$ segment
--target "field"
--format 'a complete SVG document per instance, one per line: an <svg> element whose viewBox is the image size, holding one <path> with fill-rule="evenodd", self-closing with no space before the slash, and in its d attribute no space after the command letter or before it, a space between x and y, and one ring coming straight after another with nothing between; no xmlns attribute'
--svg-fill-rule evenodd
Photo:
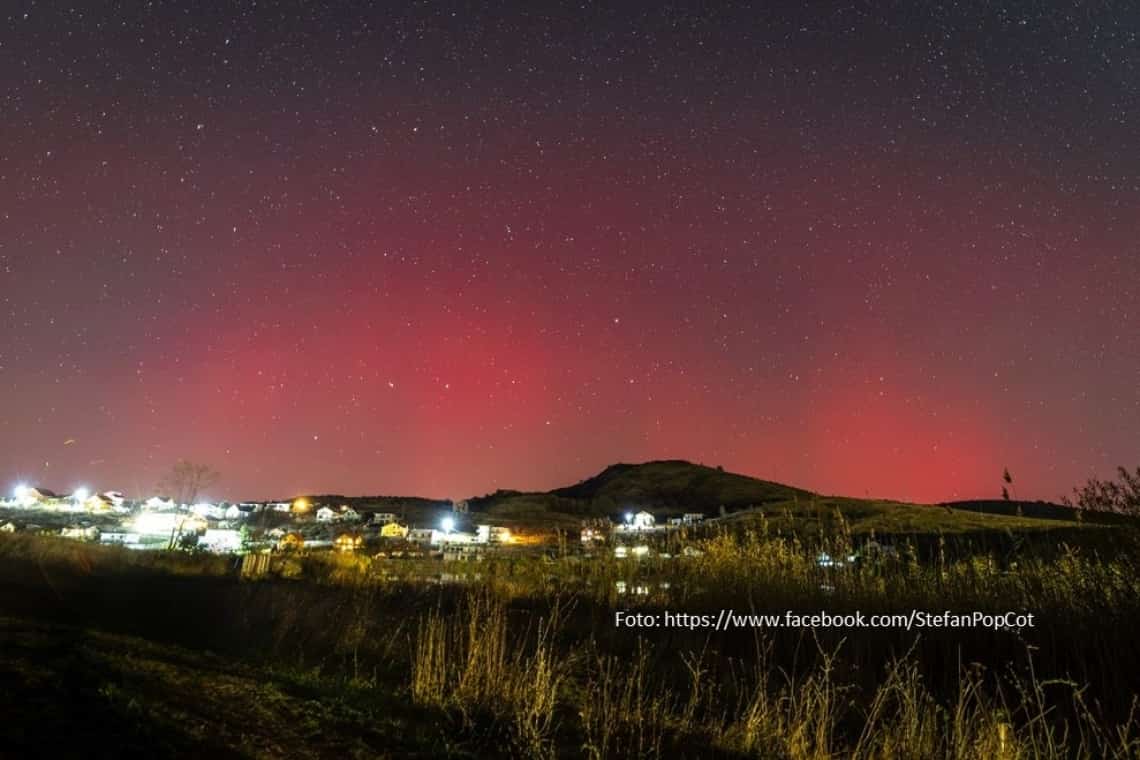
<svg viewBox="0 0 1140 760"><path fill-rule="evenodd" d="M1139 753L1140 644L1132 633L1140 615L1140 547L1132 527L921 506L776 494L766 504L732 514L708 528L682 531L656 541L658 553L639 560L561 550L509 553L481 562L398 561L329 553L275 558L270 578L240 581L234 558L134 552L30 535L0 536L0 669L10 754L53 756L78 745L85 756L384 757L572 757L983 758L1136 757ZM911 609L1034 613L1036 626L1019 630L799 628L633 628L615 626L615 614L755 612L908 613ZM857 561L823 565L820 555ZM870 538L891 550L871 554Z"/></svg>

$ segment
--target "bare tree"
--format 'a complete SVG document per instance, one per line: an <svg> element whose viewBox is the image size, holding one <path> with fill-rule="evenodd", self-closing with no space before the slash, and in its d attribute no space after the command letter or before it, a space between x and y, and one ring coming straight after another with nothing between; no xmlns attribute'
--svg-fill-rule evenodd
<svg viewBox="0 0 1140 760"><path fill-rule="evenodd" d="M180 504L193 504L201 492L218 481L220 474L207 465L196 463L185 460L179 460L160 482L159 487L168 493L165 494Z"/></svg>

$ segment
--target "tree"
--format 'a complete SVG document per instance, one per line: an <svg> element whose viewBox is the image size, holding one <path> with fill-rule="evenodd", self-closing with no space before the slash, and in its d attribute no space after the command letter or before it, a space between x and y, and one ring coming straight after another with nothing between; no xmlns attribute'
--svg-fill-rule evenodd
<svg viewBox="0 0 1140 760"><path fill-rule="evenodd" d="M193 504L201 492L216 483L220 475L208 465L196 463L185 460L180 460L171 469L169 473L160 480L159 487L178 504Z"/></svg>
<svg viewBox="0 0 1140 760"><path fill-rule="evenodd" d="M1133 474L1123 467L1117 467L1118 481L1103 481L1091 477L1083 487L1073 489L1073 498L1064 497L1063 501L1066 505L1075 507L1081 510L1090 510L1112 512L1125 514L1140 515L1140 466Z"/></svg>

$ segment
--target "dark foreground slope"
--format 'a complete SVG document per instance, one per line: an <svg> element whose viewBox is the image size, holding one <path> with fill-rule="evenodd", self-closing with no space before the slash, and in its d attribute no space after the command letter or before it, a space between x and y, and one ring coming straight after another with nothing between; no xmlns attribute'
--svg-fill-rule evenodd
<svg viewBox="0 0 1140 760"><path fill-rule="evenodd" d="M303 673L295 668L276 669L164 643L66 625L0 618L0 683L0 709L6 717L0 757L168 758L181 757L241 758L250 757L441 757L449 754L437 734L419 729L440 719L429 710L414 707L398 695Z"/></svg>

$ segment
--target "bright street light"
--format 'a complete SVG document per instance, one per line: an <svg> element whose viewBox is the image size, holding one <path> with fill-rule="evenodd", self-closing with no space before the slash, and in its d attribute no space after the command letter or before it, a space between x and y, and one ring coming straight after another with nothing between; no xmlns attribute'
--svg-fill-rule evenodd
<svg viewBox="0 0 1140 760"><path fill-rule="evenodd" d="M89 490L83 487L80 487L75 490L72 495L74 501L81 503L87 501L90 495Z"/></svg>
<svg viewBox="0 0 1140 760"><path fill-rule="evenodd" d="M446 517L441 521L441 525L443 529L447 534L453 531L455 527L455 520L450 517Z"/></svg>

